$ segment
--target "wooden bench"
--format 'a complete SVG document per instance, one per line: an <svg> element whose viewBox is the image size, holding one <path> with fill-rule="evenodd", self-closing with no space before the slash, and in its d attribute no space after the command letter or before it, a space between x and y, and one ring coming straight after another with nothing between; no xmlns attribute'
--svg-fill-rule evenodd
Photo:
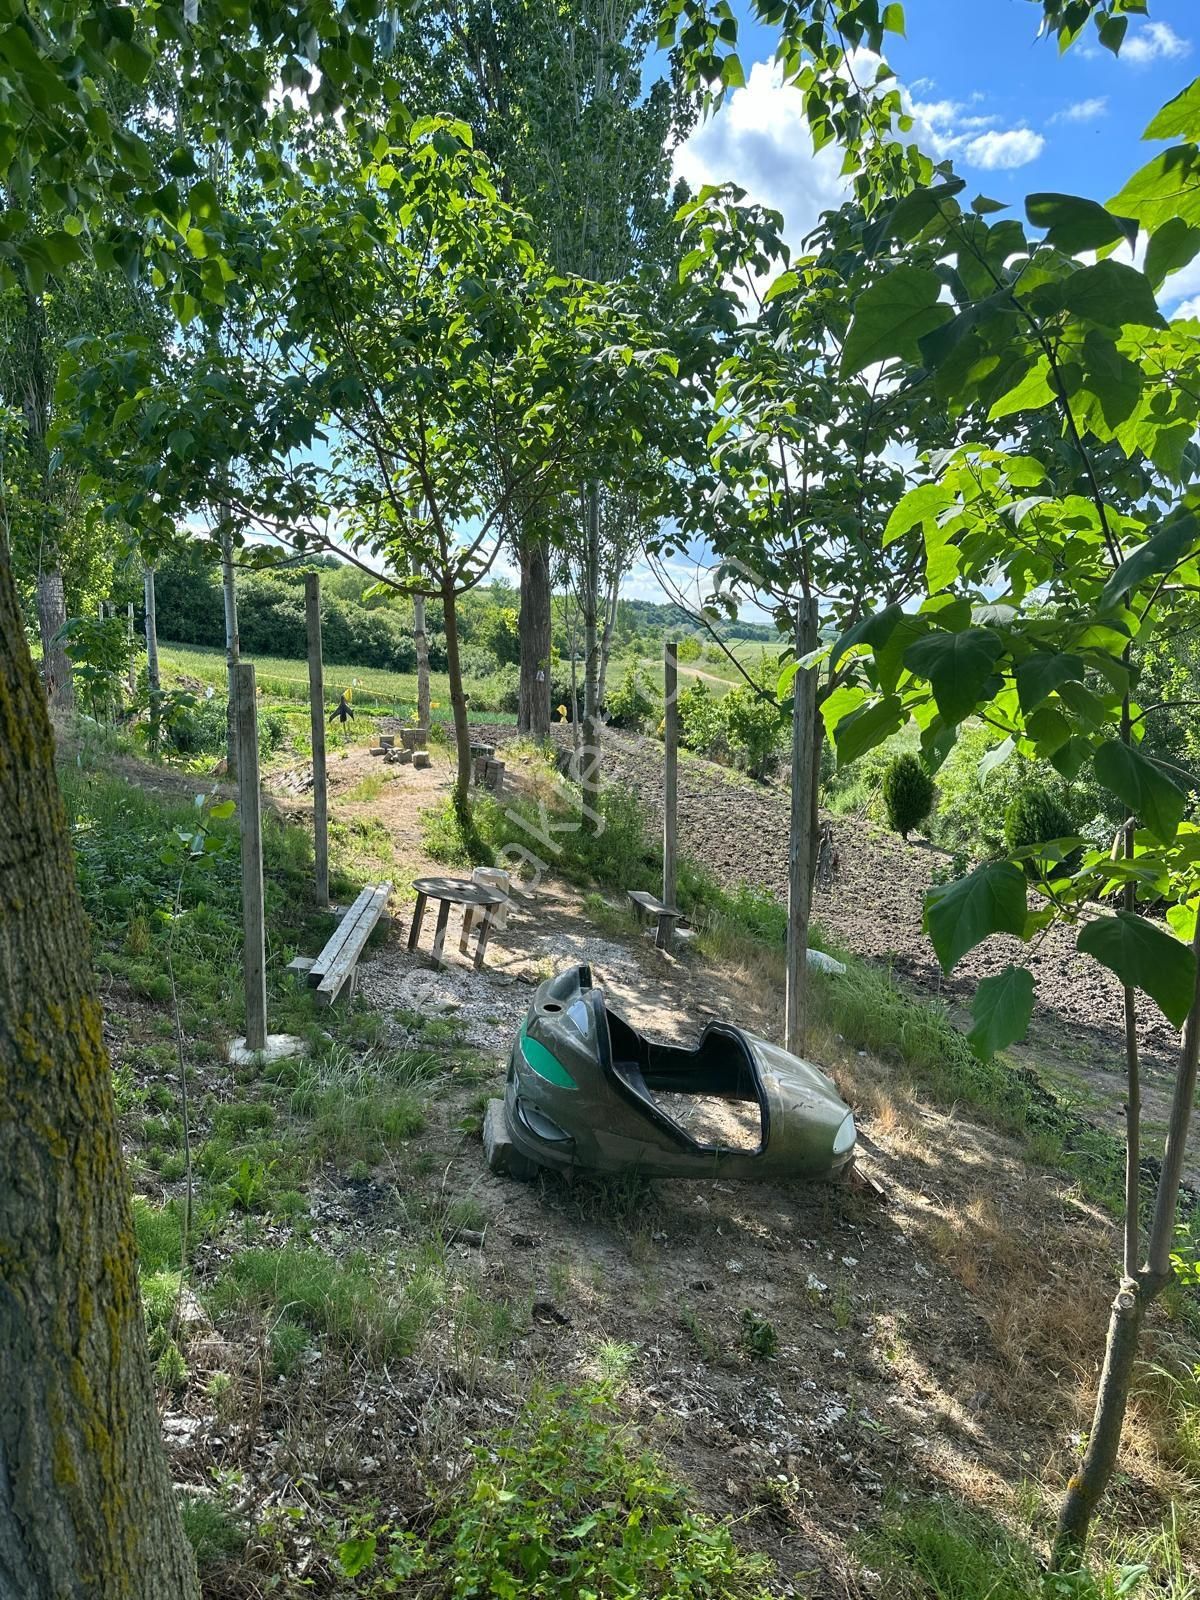
<svg viewBox="0 0 1200 1600"><path fill-rule="evenodd" d="M385 914L390 882L365 887L350 907L346 910L326 945L311 963L300 957L290 965L293 971L303 975L307 986L316 990L315 1000L318 1006L331 1006L349 979L352 988L356 966L367 941L381 917Z"/></svg>
<svg viewBox="0 0 1200 1600"><path fill-rule="evenodd" d="M643 924L652 917L657 919L656 948L671 950L675 925L685 915L680 910L666 906L654 896L645 891L627 891L627 896L636 914L639 924Z"/></svg>

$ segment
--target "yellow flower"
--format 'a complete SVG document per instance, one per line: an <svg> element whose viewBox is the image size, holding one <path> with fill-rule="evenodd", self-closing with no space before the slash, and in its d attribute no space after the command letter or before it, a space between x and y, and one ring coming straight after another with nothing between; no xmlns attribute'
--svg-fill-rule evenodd
<svg viewBox="0 0 1200 1600"><path fill-rule="evenodd" d="M567 708L565 704L560 704L557 708L559 714L564 720L567 713Z"/></svg>

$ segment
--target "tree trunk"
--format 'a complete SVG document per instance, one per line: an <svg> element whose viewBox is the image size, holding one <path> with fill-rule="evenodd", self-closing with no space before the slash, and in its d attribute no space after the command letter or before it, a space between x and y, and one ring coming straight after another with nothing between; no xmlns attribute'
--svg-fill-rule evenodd
<svg viewBox="0 0 1200 1600"><path fill-rule="evenodd" d="M1072 1476L1060 1511L1053 1549L1053 1565L1057 1570L1078 1560L1085 1545L1092 1516L1106 1490L1115 1467L1143 1322L1150 1303L1173 1278L1171 1256L1183 1164L1200 1067L1200 918L1191 945L1195 963L1193 1002L1184 1027L1145 1266L1134 1276L1124 1277L1112 1308L1099 1387L1088 1443L1080 1469Z"/></svg>
<svg viewBox="0 0 1200 1600"><path fill-rule="evenodd" d="M147 654L147 679L150 717L150 749L157 753L159 742L159 726L161 710L161 686L156 617L155 572L154 566L147 566L144 575L144 624Z"/></svg>
<svg viewBox="0 0 1200 1600"><path fill-rule="evenodd" d="M231 780L237 777L237 746L235 670L240 661L240 642L238 633L235 580L232 556L232 540L228 528L224 526L221 536L224 612L226 644L227 686L227 775Z"/></svg>
<svg viewBox="0 0 1200 1600"><path fill-rule="evenodd" d="M452 584L446 584L442 592L449 682L457 755L457 771L453 794L454 808L460 819L466 819L469 813L469 792L471 777L470 737L467 710L467 702L463 687L457 631L456 596Z"/></svg>
<svg viewBox="0 0 1200 1600"><path fill-rule="evenodd" d="M74 709L75 701L71 662L60 636L67 620L64 586L61 568L57 563L39 571L37 582L37 602L42 651L43 681L50 706L56 710L69 712Z"/></svg>
<svg viewBox="0 0 1200 1600"><path fill-rule="evenodd" d="M519 643L520 647L518 731L543 740L549 736L551 708L550 660L551 656L551 592L548 547L544 539L531 535L522 537L519 549L520 581Z"/></svg>
<svg viewBox="0 0 1200 1600"><path fill-rule="evenodd" d="M0 1249L5 1285L0 1304L0 1594L30 1600L186 1600L199 1594L194 1562L183 1533L161 1444L138 1294L132 1217L85 925L53 763L53 742L45 703L23 635L10 570L0 561L0 720L7 731L0 761L0 1136Z"/></svg>
<svg viewBox="0 0 1200 1600"><path fill-rule="evenodd" d="M1071 1478L1060 1512L1054 1547L1054 1568L1067 1566L1082 1553L1092 1516L1110 1479L1117 1460L1123 1423L1145 1314L1151 1295L1143 1293L1136 1279L1124 1280L1113 1304L1092 1428L1081 1467Z"/></svg>
<svg viewBox="0 0 1200 1600"><path fill-rule="evenodd" d="M598 484L592 484L588 492L581 605L584 629L584 694L583 739L587 772L580 771L580 780L591 792L599 789L600 771L599 673L599 593L600 493Z"/></svg>
<svg viewBox="0 0 1200 1600"><path fill-rule="evenodd" d="M426 630L426 603L424 595L413 594L414 614L413 636L417 665L417 725L425 729L429 728L431 709L430 676L428 641ZM420 563L414 559L412 566L413 576L420 577Z"/></svg>
<svg viewBox="0 0 1200 1600"><path fill-rule="evenodd" d="M624 573L622 566L617 566L610 575L608 592L605 604L605 614L600 647L600 656L598 672L598 701L601 706L606 703L607 683L607 674L618 611L620 581Z"/></svg>
<svg viewBox="0 0 1200 1600"><path fill-rule="evenodd" d="M807 1018L807 956L814 857L813 805L816 698L816 667L799 670L795 675L792 732L788 915L785 993L785 1047L794 1054L803 1053ZM817 632L816 603L806 599L797 606L795 645L797 657L803 657L815 647Z"/></svg>

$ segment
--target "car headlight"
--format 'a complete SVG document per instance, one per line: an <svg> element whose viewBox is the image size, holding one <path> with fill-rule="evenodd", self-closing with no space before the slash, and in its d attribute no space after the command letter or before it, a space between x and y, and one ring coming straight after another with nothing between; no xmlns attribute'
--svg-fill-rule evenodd
<svg viewBox="0 0 1200 1600"><path fill-rule="evenodd" d="M841 1124L833 1140L832 1150L833 1156L842 1156L851 1150L856 1142L856 1129L853 1114L848 1112Z"/></svg>

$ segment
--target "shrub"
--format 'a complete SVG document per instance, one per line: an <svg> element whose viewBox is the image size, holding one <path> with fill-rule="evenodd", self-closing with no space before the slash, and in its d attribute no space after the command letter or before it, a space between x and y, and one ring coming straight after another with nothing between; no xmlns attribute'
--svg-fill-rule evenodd
<svg viewBox="0 0 1200 1600"><path fill-rule="evenodd" d="M933 782L917 757L909 752L896 757L886 769L883 780L883 795L890 827L906 841L910 831L923 822L932 808L935 790Z"/></svg>
<svg viewBox="0 0 1200 1600"><path fill-rule="evenodd" d="M653 686L636 665L631 665L617 688L607 695L608 720L614 728L641 729L656 713L659 701Z"/></svg>
<svg viewBox="0 0 1200 1600"><path fill-rule="evenodd" d="M1057 798L1041 785L1031 784L1016 794L1007 807L1004 816L1004 844L1009 854L1054 840L1075 835L1077 829L1071 814ZM1066 858L1062 870L1071 871L1078 862L1081 853L1076 849ZM1038 864L1027 859L1025 866L1030 876L1041 876Z"/></svg>
<svg viewBox="0 0 1200 1600"><path fill-rule="evenodd" d="M736 762L754 778L763 779L775 765L782 749L787 725L785 717L776 703L748 686L739 686L726 694L720 702L730 750Z"/></svg>
<svg viewBox="0 0 1200 1600"><path fill-rule="evenodd" d="M719 702L703 681L697 681L681 691L677 699L681 741L686 747L713 757L725 754L724 740L725 728Z"/></svg>

